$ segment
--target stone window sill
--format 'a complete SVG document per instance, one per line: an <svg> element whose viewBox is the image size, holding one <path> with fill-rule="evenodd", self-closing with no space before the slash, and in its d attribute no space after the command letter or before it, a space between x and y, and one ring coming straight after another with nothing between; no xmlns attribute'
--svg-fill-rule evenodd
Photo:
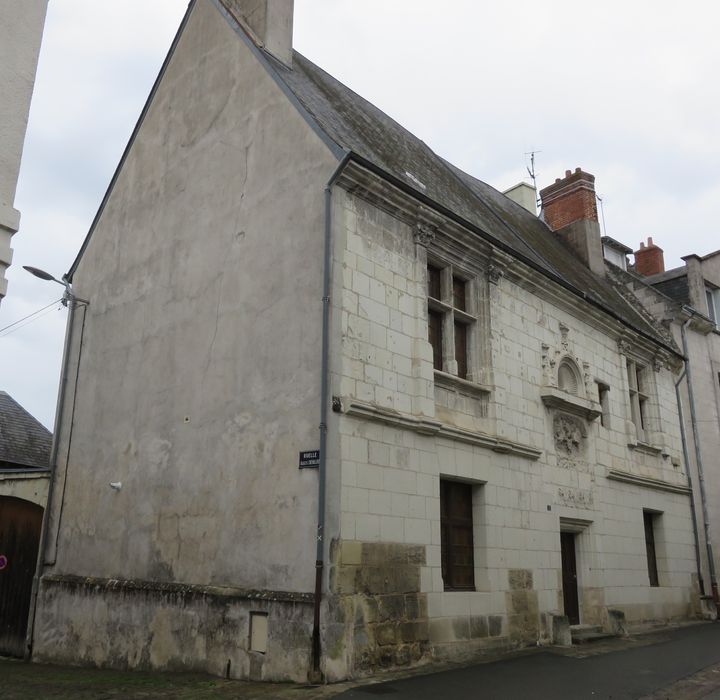
<svg viewBox="0 0 720 700"><path fill-rule="evenodd" d="M654 456L661 454L663 448L656 446L652 445L648 443L638 441L636 442L629 442L628 447L633 450L646 454Z"/></svg>
<svg viewBox="0 0 720 700"><path fill-rule="evenodd" d="M434 380L435 384L444 388L458 391L472 396L485 397L491 393L491 387L476 383L439 370L434 370Z"/></svg>
<svg viewBox="0 0 720 700"><path fill-rule="evenodd" d="M600 416L602 412L599 403L580 397L570 394L554 387L544 387L542 391L541 398L546 407L551 408L558 409L585 419L591 421Z"/></svg>

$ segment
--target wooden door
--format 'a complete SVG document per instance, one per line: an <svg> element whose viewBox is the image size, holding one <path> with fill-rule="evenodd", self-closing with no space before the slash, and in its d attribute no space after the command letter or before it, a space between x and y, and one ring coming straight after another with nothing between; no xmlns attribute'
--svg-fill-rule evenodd
<svg viewBox="0 0 720 700"><path fill-rule="evenodd" d="M562 578L564 611L571 625L579 624L579 606L577 580L577 570L575 540L575 534L571 532L561 532L561 546Z"/></svg>
<svg viewBox="0 0 720 700"><path fill-rule="evenodd" d="M441 518L441 555L442 573L445 590L475 590L472 506L472 485L464 483L440 480Z"/></svg>
<svg viewBox="0 0 720 700"><path fill-rule="evenodd" d="M31 597L32 583L36 568L43 513L43 508L25 500L9 497L0 497L0 655L23 657L25 649L25 640Z"/></svg>

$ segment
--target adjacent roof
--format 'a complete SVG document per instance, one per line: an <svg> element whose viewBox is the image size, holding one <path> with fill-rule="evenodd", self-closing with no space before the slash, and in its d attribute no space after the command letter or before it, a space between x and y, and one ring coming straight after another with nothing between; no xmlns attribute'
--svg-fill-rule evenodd
<svg viewBox="0 0 720 700"><path fill-rule="evenodd" d="M584 265L578 263L576 254L538 218L492 187L457 168L433 152L426 144L372 104L358 95L300 54L294 51L292 70L264 53L277 76L290 91L322 133L338 148L359 156L422 197L431 200L482 232L488 238L545 273L572 288L579 294L654 340L677 351L673 341L627 295L613 279L597 276Z"/></svg>
<svg viewBox="0 0 720 700"><path fill-rule="evenodd" d="M23 408L6 392L0 390L0 469L11 467L48 468L52 441L52 433Z"/></svg>

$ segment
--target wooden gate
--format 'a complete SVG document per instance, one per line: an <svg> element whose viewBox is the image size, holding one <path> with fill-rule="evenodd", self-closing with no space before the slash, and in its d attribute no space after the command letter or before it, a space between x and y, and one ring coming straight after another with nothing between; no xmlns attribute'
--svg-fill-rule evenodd
<svg viewBox="0 0 720 700"><path fill-rule="evenodd" d="M32 582L36 567L43 514L43 508L31 502L16 498L0 496L0 655L23 657L31 597Z"/></svg>

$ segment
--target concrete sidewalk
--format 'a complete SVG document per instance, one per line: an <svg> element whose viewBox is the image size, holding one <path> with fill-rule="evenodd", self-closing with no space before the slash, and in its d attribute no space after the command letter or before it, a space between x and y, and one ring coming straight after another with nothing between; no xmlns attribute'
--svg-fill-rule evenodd
<svg viewBox="0 0 720 700"><path fill-rule="evenodd" d="M5 700L167 699L180 700L232 699L253 700L320 700L327 698L367 700L381 695L398 700L465 700L477 698L502 700L525 699L580 700L584 698L599 700L720 700L720 623L705 623L629 638L569 648L549 648L525 650L512 656L467 666L392 674L379 681L316 687L231 681L195 674L136 673L46 666L0 659L0 699Z"/></svg>

